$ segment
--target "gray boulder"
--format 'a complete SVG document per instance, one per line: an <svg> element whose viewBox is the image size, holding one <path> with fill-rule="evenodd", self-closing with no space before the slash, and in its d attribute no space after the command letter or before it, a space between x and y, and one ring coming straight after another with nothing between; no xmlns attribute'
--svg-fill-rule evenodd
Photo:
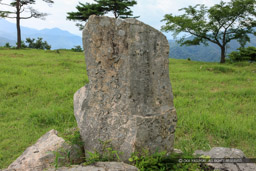
<svg viewBox="0 0 256 171"><path fill-rule="evenodd" d="M205 163L206 165L207 166L213 169L219 170L222 171L255 171L256 169L256 165L255 163L251 163L250 164L249 159L247 159L242 151L238 149L230 148L219 147L215 147L208 151L207 152L200 150L198 150L194 152L194 155L199 156L206 156L210 157L211 160L212 158L211 162L207 163ZM235 162L229 162L231 161L237 161Z"/></svg>
<svg viewBox="0 0 256 171"><path fill-rule="evenodd" d="M125 162L129 158L132 152L147 149L151 152L160 151L164 150L170 152L172 151L174 142L174 134L177 120L173 100L172 90L169 78L169 45L167 39L162 33L147 25L135 19L116 19L103 16L91 16L88 21L83 31L83 39L89 84L77 91L74 96L74 111L77 122L84 144L85 151L89 151L100 150L101 146L99 140L105 141L110 140L114 149L123 152L122 158Z"/></svg>

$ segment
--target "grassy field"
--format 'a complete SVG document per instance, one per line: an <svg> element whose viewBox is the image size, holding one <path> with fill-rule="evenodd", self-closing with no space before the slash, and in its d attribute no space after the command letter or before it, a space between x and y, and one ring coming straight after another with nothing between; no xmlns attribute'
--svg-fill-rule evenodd
<svg viewBox="0 0 256 171"><path fill-rule="evenodd" d="M5 168L14 160L29 146L36 142L38 138L51 129L57 129L61 135L66 133L68 129L76 126L75 119L73 113L73 95L77 90L88 82L86 74L84 58L82 53L61 50L59 54L55 51L31 50L14 50L0 49L0 168ZM256 64L247 63L227 64L207 63L170 59L170 77L172 84L174 96L174 101L178 116L178 121L176 135L175 147L180 149L188 153L192 153L198 149L207 150L214 146L218 146L238 148L244 151L247 157L256 157Z"/></svg>

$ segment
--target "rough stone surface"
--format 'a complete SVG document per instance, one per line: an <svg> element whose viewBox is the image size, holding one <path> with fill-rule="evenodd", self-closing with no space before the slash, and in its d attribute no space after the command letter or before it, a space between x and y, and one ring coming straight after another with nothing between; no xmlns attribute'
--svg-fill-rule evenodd
<svg viewBox="0 0 256 171"><path fill-rule="evenodd" d="M210 151L207 152L200 150L195 151L194 155L205 156L210 156L210 158L217 158L224 159L228 158L229 159L246 159L245 155L244 154L241 150L232 148L217 147L215 147L210 150ZM256 164L254 163L226 163L222 162L224 163L204 163L208 166L213 169L224 171L255 171L256 169Z"/></svg>
<svg viewBox="0 0 256 171"><path fill-rule="evenodd" d="M44 135L33 145L27 148L20 157L19 157L5 170L3 171L42 171L43 169L51 167L51 164L54 162L55 158L55 154L52 152L57 152L58 150L61 154L65 155L65 151L69 150L71 158L70 159L74 162L79 161L81 156L81 153L79 157L79 152L81 152L81 150L76 146L71 146L67 144L63 138L57 136L57 131L55 130L51 130Z"/></svg>
<svg viewBox="0 0 256 171"><path fill-rule="evenodd" d="M86 25L83 32L83 39L89 84L77 91L74 96L74 112L82 138L83 139L85 151L100 150L100 144L98 140L110 140L115 150L123 152L122 159L127 160L130 156L132 152L147 149L154 152L158 150L172 151L177 118L175 109L173 103L173 98L171 86L169 78L169 47L167 39L162 33L147 25L135 19L128 19L124 20L105 17L91 16Z"/></svg>
<svg viewBox="0 0 256 171"><path fill-rule="evenodd" d="M79 166L65 167L59 168L55 171L138 171L139 170L135 167L124 163L116 162L98 162L93 165L87 166ZM47 171L54 171L56 170L54 169L50 169Z"/></svg>

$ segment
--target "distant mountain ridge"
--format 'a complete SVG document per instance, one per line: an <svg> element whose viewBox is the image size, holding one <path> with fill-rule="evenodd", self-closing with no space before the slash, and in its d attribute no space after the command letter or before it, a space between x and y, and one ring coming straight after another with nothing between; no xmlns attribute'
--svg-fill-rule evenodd
<svg viewBox="0 0 256 171"><path fill-rule="evenodd" d="M38 30L30 28L25 27L21 27L22 36L22 40L25 40L27 38L34 38L41 37L49 43L52 47L52 49L70 49L78 45L82 46L82 37L73 34L67 31L58 28ZM215 44L209 42L209 46L200 45L198 46L181 46L176 43L175 40L169 40L170 50L170 57L178 59L185 59L189 58L196 61L215 62L220 62L220 48ZM8 41L13 47L16 43L16 25L3 19L0 19L0 46L5 45ZM227 51L227 54L235 50L240 47L238 41L230 41ZM251 42L245 46L256 46L256 36L250 34Z"/></svg>
<svg viewBox="0 0 256 171"><path fill-rule="evenodd" d="M209 46L200 45L194 46L181 46L174 41L176 40L169 40L170 50L170 56L171 58L180 59L185 59L189 58L192 60L196 61L215 62L219 62L220 60L220 56L221 52L219 46L216 45L216 44L209 42ZM225 54L228 54L233 51L236 51L240 46L240 44L235 40L233 40L228 44L227 49L227 53ZM256 46L256 36L252 35L249 35L251 40L250 43L247 43L246 46ZM191 37L187 38L189 39L193 38Z"/></svg>
<svg viewBox="0 0 256 171"><path fill-rule="evenodd" d="M34 38L41 37L51 45L52 49L58 49L62 48L66 49L70 49L78 45L82 46L82 38L67 31L59 29L60 28L47 29L39 30L25 27L21 27L22 39L23 41L27 38ZM5 45L8 41L13 47L16 43L16 24L6 21L8 20L0 19L0 46L1 46Z"/></svg>

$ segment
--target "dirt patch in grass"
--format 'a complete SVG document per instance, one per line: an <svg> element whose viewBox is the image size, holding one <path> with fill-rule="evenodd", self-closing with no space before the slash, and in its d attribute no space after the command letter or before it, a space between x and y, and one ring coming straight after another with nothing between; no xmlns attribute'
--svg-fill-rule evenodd
<svg viewBox="0 0 256 171"><path fill-rule="evenodd" d="M8 57L16 58L17 57L24 57L24 55L23 54L19 54L16 53L8 55Z"/></svg>

